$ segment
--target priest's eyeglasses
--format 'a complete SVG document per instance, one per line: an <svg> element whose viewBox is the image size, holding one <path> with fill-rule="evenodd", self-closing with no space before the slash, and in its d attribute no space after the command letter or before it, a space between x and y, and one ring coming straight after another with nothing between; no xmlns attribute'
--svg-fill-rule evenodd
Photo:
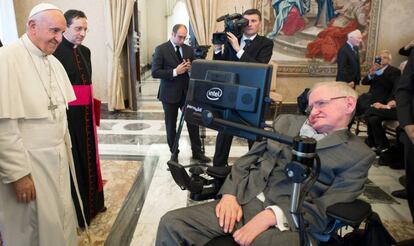
<svg viewBox="0 0 414 246"><path fill-rule="evenodd" d="M320 100L316 101L311 105L309 105L305 111L308 116L311 112L313 108L318 109L320 109L326 107L331 101L339 99L347 98L347 96L337 96L339 97L334 97L327 99Z"/></svg>

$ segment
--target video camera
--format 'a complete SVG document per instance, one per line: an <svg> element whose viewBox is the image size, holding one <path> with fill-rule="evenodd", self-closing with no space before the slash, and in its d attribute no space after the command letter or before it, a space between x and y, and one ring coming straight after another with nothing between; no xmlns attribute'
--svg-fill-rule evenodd
<svg viewBox="0 0 414 246"><path fill-rule="evenodd" d="M225 26L224 32L219 32L213 33L213 37L212 42L214 44L226 44L227 42L227 32L231 32L232 33L237 37L241 36L243 32L242 29L247 26L248 26L249 22L249 20L245 18L240 14L236 13L230 15L228 14L224 15L220 17L215 21L219 22L224 21L224 28Z"/></svg>

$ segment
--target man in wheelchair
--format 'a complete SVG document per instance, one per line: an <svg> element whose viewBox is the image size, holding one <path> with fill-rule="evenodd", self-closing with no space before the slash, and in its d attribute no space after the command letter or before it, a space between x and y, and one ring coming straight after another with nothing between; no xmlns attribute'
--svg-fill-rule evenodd
<svg viewBox="0 0 414 246"><path fill-rule="evenodd" d="M249 152L236 161L231 172L219 192L222 196L220 200L168 212L161 219L157 234L156 245L204 245L212 239L222 235L231 234L236 242L241 245L299 245L299 234L292 219L289 209L292 190L292 181L285 175L285 166L291 159L292 154L291 146L271 140L266 140L255 144ZM302 210L304 219L308 225L308 232L323 232L330 221L326 214L327 207L336 203L353 201L362 193L367 177L369 168L375 157L374 153L356 136L348 131L347 127L354 114L357 97L356 92L344 83L332 82L323 82L315 85L311 90L309 96L309 116L289 115L282 115L275 120L274 127L278 133L293 137L299 135L313 138L317 140L317 153L321 160L321 171L318 179L311 189L303 204Z"/></svg>

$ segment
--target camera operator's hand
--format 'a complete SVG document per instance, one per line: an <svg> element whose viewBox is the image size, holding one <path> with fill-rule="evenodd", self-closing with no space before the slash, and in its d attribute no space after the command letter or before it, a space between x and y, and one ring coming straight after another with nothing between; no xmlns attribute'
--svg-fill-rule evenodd
<svg viewBox="0 0 414 246"><path fill-rule="evenodd" d="M222 227L224 232L227 233L232 232L234 227L235 223L240 221L242 217L243 213L241 206L238 203L235 196L227 194L226 195L225 193L219 202L216 207L216 215L219 220L219 224L221 228Z"/></svg>
<svg viewBox="0 0 414 246"><path fill-rule="evenodd" d="M188 71L191 66L191 62L187 62L185 59L183 62L179 64L176 68L177 75L183 74L184 73Z"/></svg>
<svg viewBox="0 0 414 246"><path fill-rule="evenodd" d="M236 52L239 52L241 49L238 39L233 33L229 32L227 32L227 37L229 42L233 48Z"/></svg>

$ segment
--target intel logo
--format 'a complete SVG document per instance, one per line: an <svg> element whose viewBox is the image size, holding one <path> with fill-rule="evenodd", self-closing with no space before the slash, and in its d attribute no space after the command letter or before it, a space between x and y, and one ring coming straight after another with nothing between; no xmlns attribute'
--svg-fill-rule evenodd
<svg viewBox="0 0 414 246"><path fill-rule="evenodd" d="M212 101L216 101L219 100L222 95L222 90L220 88L214 87L210 89L209 89L206 94L207 98Z"/></svg>

